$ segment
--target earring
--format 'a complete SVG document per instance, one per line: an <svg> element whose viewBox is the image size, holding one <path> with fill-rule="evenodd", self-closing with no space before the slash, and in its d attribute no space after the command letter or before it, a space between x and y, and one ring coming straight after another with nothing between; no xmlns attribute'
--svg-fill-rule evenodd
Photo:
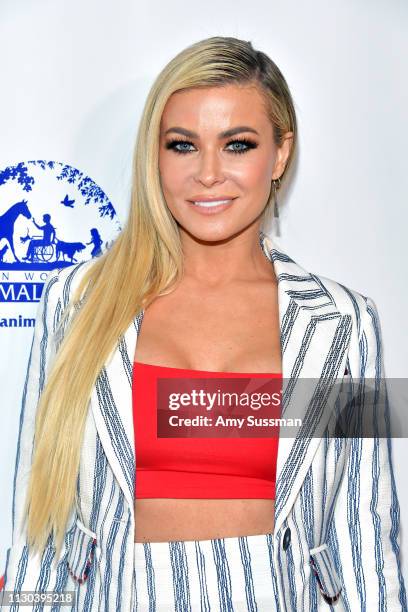
<svg viewBox="0 0 408 612"><path fill-rule="evenodd" d="M272 184L273 184L274 196L274 217L276 220L276 232L277 236L280 236L279 223L279 212L277 196L277 191L280 187L281 179L279 178L277 179L273 179Z"/></svg>
<svg viewBox="0 0 408 612"><path fill-rule="evenodd" d="M273 179L274 197L274 218L275 216L278 220L279 218L279 212L277 196L277 190L279 189L281 181L279 177L278 179Z"/></svg>

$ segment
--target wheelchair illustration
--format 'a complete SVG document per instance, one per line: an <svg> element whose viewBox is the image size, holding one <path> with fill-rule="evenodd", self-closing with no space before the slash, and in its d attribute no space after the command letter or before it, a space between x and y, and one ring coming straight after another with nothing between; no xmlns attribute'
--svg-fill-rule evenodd
<svg viewBox="0 0 408 612"><path fill-rule="evenodd" d="M42 236L34 236L36 235L30 237L29 247L27 253L27 257L22 258L31 261L32 263L47 262L51 261L54 257L56 252L56 246L57 240L55 235L54 239L50 242L45 241Z"/></svg>
<svg viewBox="0 0 408 612"><path fill-rule="evenodd" d="M34 246L34 261L40 261L47 262L53 259L55 252L55 248L54 244L57 242L55 238L54 241L49 244L38 244ZM43 243L43 240L39 240L38 243ZM36 237L34 235L33 239Z"/></svg>

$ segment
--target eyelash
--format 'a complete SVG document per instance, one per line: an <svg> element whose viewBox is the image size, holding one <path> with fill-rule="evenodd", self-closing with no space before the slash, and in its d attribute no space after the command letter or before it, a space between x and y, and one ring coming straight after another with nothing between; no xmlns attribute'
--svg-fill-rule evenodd
<svg viewBox="0 0 408 612"><path fill-rule="evenodd" d="M258 144L250 139L243 138L241 139L240 138L229 141L226 146L237 143L245 144L248 148L232 151L230 151L234 154L242 154L248 152L249 150L257 148ZM187 154L192 152L188 150L181 151L175 147L180 143L193 145L193 143L189 141L180 139L173 139L165 144L166 149L171 149L175 152L182 155Z"/></svg>

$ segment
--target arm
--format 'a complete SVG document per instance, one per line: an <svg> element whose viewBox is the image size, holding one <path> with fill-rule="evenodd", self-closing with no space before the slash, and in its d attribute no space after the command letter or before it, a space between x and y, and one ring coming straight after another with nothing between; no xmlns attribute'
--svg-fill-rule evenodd
<svg viewBox="0 0 408 612"><path fill-rule="evenodd" d="M49 367L55 354L54 329L56 322L56 308L58 300L58 271L53 269L48 276L44 284L40 301L37 309L35 325L22 399L13 488L12 523L12 545L7 555L5 578L5 591L13 591L32 590L30 591L63 590L66 578L66 572L64 564L64 555L67 541L66 540L59 560L54 559L55 551L50 540L41 557L32 553L26 545L25 526L22 514L30 471L36 412L38 401L47 378ZM1 609L9 609L5 604Z"/></svg>
<svg viewBox="0 0 408 612"><path fill-rule="evenodd" d="M384 437L373 437L373 430L370 437L355 437L350 440L348 463L334 513L334 532L339 550L343 577L343 595L351 611L407 612L407 605L405 587L400 565L399 506L393 470L389 422L390 414L383 361L382 336L378 313L374 302L366 297L366 309L363 313L359 343L360 369L356 386L360 406L364 414L365 422L378 423L378 429ZM382 392L377 394L382 385Z"/></svg>

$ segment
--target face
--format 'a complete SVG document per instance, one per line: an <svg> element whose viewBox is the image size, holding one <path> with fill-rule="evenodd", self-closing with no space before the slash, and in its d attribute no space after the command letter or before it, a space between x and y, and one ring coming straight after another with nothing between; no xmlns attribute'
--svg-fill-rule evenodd
<svg viewBox="0 0 408 612"><path fill-rule="evenodd" d="M291 132L287 133L280 149L274 142L272 125L266 113L263 97L256 86L227 85L222 87L196 88L175 93L169 99L163 112L160 129L159 167L161 184L168 208L179 225L182 238L186 233L198 240L212 242L225 239L246 231L258 231L261 215L266 205L270 192L272 179L280 177L284 169L290 150ZM214 200L218 206L208 200Z"/></svg>

